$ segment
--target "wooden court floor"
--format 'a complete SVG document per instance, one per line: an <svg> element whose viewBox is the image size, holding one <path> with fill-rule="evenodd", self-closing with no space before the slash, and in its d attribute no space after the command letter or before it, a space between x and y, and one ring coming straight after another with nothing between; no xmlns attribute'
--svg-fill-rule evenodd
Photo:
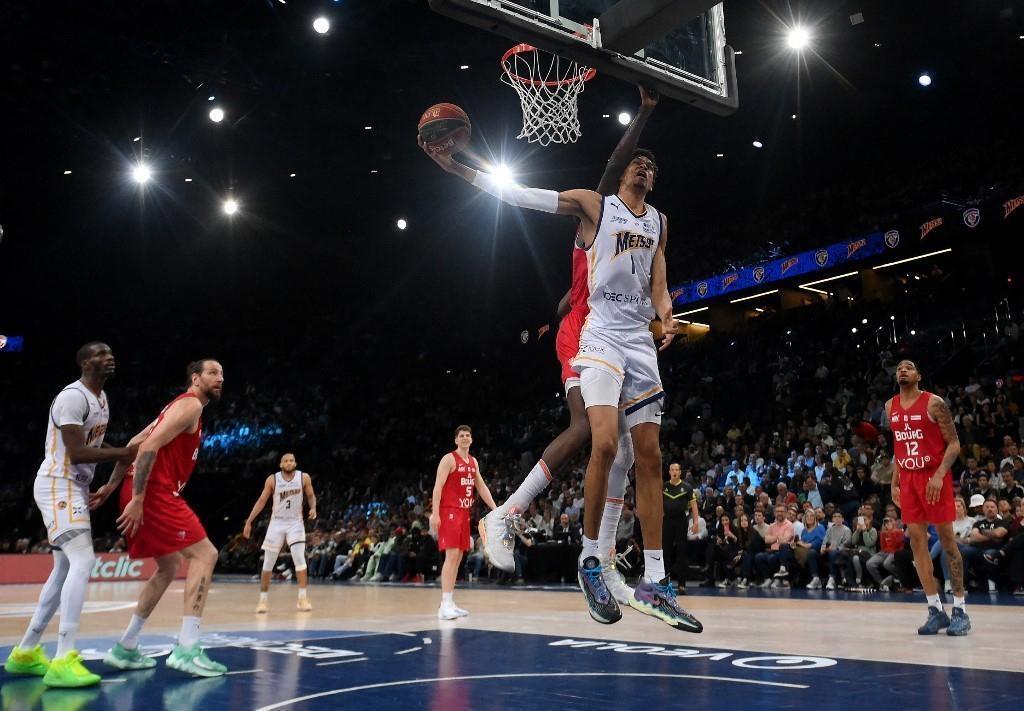
<svg viewBox="0 0 1024 711"><path fill-rule="evenodd" d="M254 581L215 581L202 623L210 654L241 673L216 690L162 668L144 684L154 692L173 682L187 696L169 696L178 705L197 689L210 689L209 697L192 699L204 707L224 696L233 708L330 708L378 701L427 708L475 708L497 693L495 707L529 704L542 709L549 693L552 708L601 708L617 695L643 696L648 687L632 688L646 677L664 680L649 700L660 704L678 693L668 682L700 687L714 709L742 700L750 685L764 685L766 695L798 688L826 691L839 680L849 693L859 693L857 679L900 668L913 686L892 698L904 708L981 707L949 690L961 678L965 688L973 684L1004 707L1024 707L1024 603L1018 598L968 600L974 630L966 638L920 637L915 632L926 614L922 596L895 595L868 599L843 593L735 591L687 595L682 603L706 625L703 635L683 633L629 609L617 625L599 625L588 617L579 591L478 586L456 589L456 602L472 614L458 621L442 622L435 617L440 593L434 586L336 584L310 585L311 614L295 610L295 585L278 583L271 587L269 615L255 615L258 587ZM123 630L141 583L93 583L78 637L87 659L95 660ZM0 649L4 655L22 636L40 586L0 586ZM142 637L143 646L166 650L181 623L182 581L175 582L152 616ZM118 699L112 689L127 690L125 673L107 670L103 688L81 708L137 707L141 694ZM33 696L0 671L6 709L36 707L6 703L12 694L30 703ZM299 666L279 666L289 648L303 661ZM430 703L413 688L429 683L436 687ZM387 657L387 665L346 664ZM43 641L52 646L57 620ZM238 695L244 684L262 691ZM92 669L104 670L98 661L87 662ZM545 675L558 677L557 683L544 683ZM523 685L534 690L517 699Z"/></svg>

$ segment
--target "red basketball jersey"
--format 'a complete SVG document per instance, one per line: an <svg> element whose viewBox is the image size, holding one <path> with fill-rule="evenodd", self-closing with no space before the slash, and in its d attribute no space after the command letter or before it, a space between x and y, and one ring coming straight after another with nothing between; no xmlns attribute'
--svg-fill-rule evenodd
<svg viewBox="0 0 1024 711"><path fill-rule="evenodd" d="M475 458L471 456L466 459L461 458L456 450L451 453L455 461L455 466L447 478L443 487L440 504L441 508L450 508L471 509L475 499L475 478L477 471L477 464Z"/></svg>
<svg viewBox="0 0 1024 711"><path fill-rule="evenodd" d="M895 461L901 472L922 472L933 473L941 462L945 452L946 444L939 426L928 413L928 405L931 398L936 396L923 390L916 401L909 408L902 408L899 394L893 399L890 411L890 423L894 436L894 455Z"/></svg>
<svg viewBox="0 0 1024 711"><path fill-rule="evenodd" d="M572 311L578 311L585 315L590 311L588 303L589 297L588 266L587 259L589 252L576 246L574 241L572 257L572 278L569 304Z"/></svg>
<svg viewBox="0 0 1024 711"><path fill-rule="evenodd" d="M152 492L156 489L169 492L177 496L187 483L195 467L202 436L202 420L194 433L182 432L158 451L152 470L147 490ZM163 419L168 409L176 402L184 398L197 396L191 393L183 393L162 409L157 422Z"/></svg>

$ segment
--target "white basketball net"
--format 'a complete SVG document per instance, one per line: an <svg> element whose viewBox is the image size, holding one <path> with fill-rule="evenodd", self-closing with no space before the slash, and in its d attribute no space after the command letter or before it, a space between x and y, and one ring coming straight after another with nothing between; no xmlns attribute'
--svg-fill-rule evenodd
<svg viewBox="0 0 1024 711"><path fill-rule="evenodd" d="M517 138L525 138L531 143L536 142L543 146L553 143L575 143L581 135L578 113L578 96L584 89L587 81L594 76L595 71L570 60L548 53L527 45L519 45L502 59L503 72L501 80L516 90L520 100L523 114L523 128Z"/></svg>

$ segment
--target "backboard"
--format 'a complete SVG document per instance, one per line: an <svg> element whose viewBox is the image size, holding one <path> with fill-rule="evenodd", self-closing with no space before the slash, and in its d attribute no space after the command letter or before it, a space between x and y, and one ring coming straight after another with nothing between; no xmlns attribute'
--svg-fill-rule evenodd
<svg viewBox="0 0 1024 711"><path fill-rule="evenodd" d="M506 37L514 43L525 42L557 55L573 59L602 73L656 89L663 95L719 115L729 115L738 108L734 53L726 43L723 5L719 4L693 17L654 16L652 21L672 21L657 28L659 36L634 53L620 53L609 48L601 36L615 36L619 42L623 34L621 6L619 0L428 0L435 11L460 21ZM689 5L706 7L711 3L659 2L648 0L647 5L685 7Z"/></svg>

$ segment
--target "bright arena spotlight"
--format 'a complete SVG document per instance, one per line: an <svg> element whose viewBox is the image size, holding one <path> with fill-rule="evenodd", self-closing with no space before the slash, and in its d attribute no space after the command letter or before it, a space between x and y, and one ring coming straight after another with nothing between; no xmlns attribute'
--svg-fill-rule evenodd
<svg viewBox="0 0 1024 711"><path fill-rule="evenodd" d="M237 213L239 209L239 205L237 201L233 198L229 198L224 201L222 208L225 214L230 216Z"/></svg>
<svg viewBox="0 0 1024 711"><path fill-rule="evenodd" d="M927 87L932 84L932 80L931 75L926 72L919 74L918 83L923 87Z"/></svg>
<svg viewBox="0 0 1024 711"><path fill-rule="evenodd" d="M506 164L502 163L494 168L492 172L493 176L498 182L501 187L506 187L512 185L514 182L514 176L510 168Z"/></svg>
<svg viewBox="0 0 1024 711"><path fill-rule="evenodd" d="M330 29L330 21L326 17L320 16L315 19L312 24L314 31L320 34L326 34Z"/></svg>
<svg viewBox="0 0 1024 711"><path fill-rule="evenodd" d="M407 221L403 218L399 218L396 222L396 226L399 230L403 230L407 229L408 225Z"/></svg>
<svg viewBox="0 0 1024 711"><path fill-rule="evenodd" d="M144 163L140 163L134 167L132 171L132 176L134 180L140 184L144 184L152 178L152 170Z"/></svg>
<svg viewBox="0 0 1024 711"><path fill-rule="evenodd" d="M220 123L225 117L225 113L223 109L219 107L214 107L209 113L209 118L212 122L216 123Z"/></svg>
<svg viewBox="0 0 1024 711"><path fill-rule="evenodd" d="M628 125L631 120L631 115L627 112L620 112L617 117L618 122L622 125Z"/></svg>
<svg viewBox="0 0 1024 711"><path fill-rule="evenodd" d="M810 34L808 30L802 26L796 25L788 30L786 38L787 44L792 50L800 51L806 48L810 42Z"/></svg>

